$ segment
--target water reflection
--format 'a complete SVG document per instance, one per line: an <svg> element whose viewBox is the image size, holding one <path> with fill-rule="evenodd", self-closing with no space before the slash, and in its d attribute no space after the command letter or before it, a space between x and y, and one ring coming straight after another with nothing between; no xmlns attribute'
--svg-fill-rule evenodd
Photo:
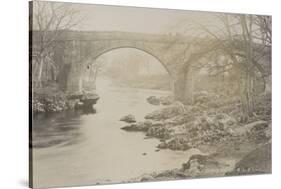
<svg viewBox="0 0 281 189"><path fill-rule="evenodd" d="M32 126L32 138L33 136L32 147L35 148L44 148L53 146L57 145L66 146L76 144L82 139L82 134L79 126L83 120L80 119L81 115L95 114L96 110L93 108L88 108L86 109L57 113L50 113L38 114L34 115Z"/></svg>
<svg viewBox="0 0 281 189"><path fill-rule="evenodd" d="M76 109L77 114L84 115L95 114L97 112L95 108L91 107L87 108L85 108L77 110Z"/></svg>

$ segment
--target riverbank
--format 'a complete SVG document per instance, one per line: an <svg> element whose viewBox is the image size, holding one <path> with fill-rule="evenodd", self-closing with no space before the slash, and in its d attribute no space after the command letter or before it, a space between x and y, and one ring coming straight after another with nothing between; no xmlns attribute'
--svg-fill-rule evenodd
<svg viewBox="0 0 281 189"><path fill-rule="evenodd" d="M54 93L49 93L51 92L46 93L36 92L33 93L31 101L32 105L32 109L33 113L42 113L59 112L66 111L64 110L70 109L70 107L67 99L65 94L59 91L55 91Z"/></svg>
<svg viewBox="0 0 281 189"><path fill-rule="evenodd" d="M48 86L50 87L38 88L37 88L33 90L31 102L32 106L32 110L34 114L41 113L57 113L69 110L80 109L92 109L93 104L97 104L96 103L99 98L95 91L84 91L80 93L67 93L58 89L57 87L53 86Z"/></svg>
<svg viewBox="0 0 281 189"><path fill-rule="evenodd" d="M256 105L255 116L246 123L240 121L242 116L240 110L241 104L238 97L229 97L206 93L197 93L194 105L190 107L179 102L174 102L146 115L144 120L146 121L131 123L121 128L124 130L131 131L140 131L145 133L147 137L159 138L158 150L163 150L168 149L176 151L185 151L194 148L200 149L203 154L194 155L188 159L178 169L168 170L163 172L153 173L135 179L134 181L161 180L185 178L191 178L247 174L271 173L271 112L270 108L271 98L264 96L258 96L258 102ZM153 104L150 97L149 103ZM256 154L263 154L259 156Z"/></svg>

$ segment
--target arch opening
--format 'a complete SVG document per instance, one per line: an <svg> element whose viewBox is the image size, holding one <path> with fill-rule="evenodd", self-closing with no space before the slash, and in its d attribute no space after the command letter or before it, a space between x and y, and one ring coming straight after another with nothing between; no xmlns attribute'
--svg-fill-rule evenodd
<svg viewBox="0 0 281 189"><path fill-rule="evenodd" d="M160 90L173 92L174 82L170 71L164 63L156 56L149 52L145 50L134 47L129 47L124 47L112 48L102 52L97 55L97 56L89 58L86 65L86 69L83 73L82 83L83 89L90 90L97 90L99 91L106 87L105 85L113 85L119 87L147 89Z"/></svg>

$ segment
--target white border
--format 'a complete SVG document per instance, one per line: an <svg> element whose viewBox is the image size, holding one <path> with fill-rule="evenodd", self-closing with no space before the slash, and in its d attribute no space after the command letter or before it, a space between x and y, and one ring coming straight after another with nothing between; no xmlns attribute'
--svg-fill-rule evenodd
<svg viewBox="0 0 281 189"><path fill-rule="evenodd" d="M26 188L28 172L28 137L28 116L28 47L28 4L27 0L7 0L1 2L0 20L1 28L0 43L1 41L0 78L1 85L0 118L0 143L1 147L0 156L0 188L11 188L15 189L20 188ZM173 188L194 188L198 189L215 188L231 189L244 188L279 188L280 169L280 136L281 121L279 121L280 113L280 101L281 97L279 84L281 72L280 66L281 62L279 54L281 54L281 42L280 38L281 32L280 7L277 0L168 0L138 0L77 0L69 0L73 2L92 3L99 4L120 5L161 8L210 11L261 14L273 15L273 110L273 175L252 176L199 179L179 181L127 184L96 186L95 187L106 189L129 188L139 189L144 187L149 188L160 188L164 189ZM93 187L80 187L83 188L95 188Z"/></svg>

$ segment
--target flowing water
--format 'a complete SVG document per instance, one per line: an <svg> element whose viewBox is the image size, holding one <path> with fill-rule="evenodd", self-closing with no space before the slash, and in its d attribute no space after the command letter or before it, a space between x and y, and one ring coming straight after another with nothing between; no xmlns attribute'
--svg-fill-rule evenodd
<svg viewBox="0 0 281 189"><path fill-rule="evenodd" d="M33 181L35 187L57 186L84 185L104 183L116 183L125 182L147 173L157 172L180 167L183 162L186 162L191 155L199 152L195 149L183 152L179 152L168 150L156 150L160 140L151 138L146 139L144 133L138 132L129 132L119 129L127 124L118 120L123 116L129 114L133 114L139 122L144 119L145 114L162 107L150 105L146 102L146 98L151 95L160 96L169 95L168 91L162 91L142 89L135 89L116 87L110 87L105 85L97 91L101 98L95 106L95 111L91 112L67 112L49 115L42 115L33 119L33 138L35 146L33 149Z"/></svg>

